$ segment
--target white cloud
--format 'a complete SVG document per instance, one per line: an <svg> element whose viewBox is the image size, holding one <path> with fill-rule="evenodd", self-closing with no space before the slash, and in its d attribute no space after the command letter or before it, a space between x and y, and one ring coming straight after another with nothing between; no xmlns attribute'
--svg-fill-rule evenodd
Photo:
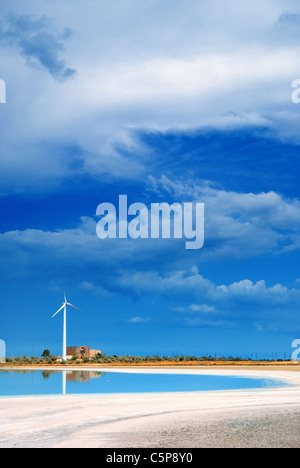
<svg viewBox="0 0 300 468"><path fill-rule="evenodd" d="M147 318L137 317L132 318L125 321L128 323L133 324L138 324L147 323L151 321L151 319Z"/></svg>
<svg viewBox="0 0 300 468"><path fill-rule="evenodd" d="M214 305L210 305L206 304L206 313L209 306L212 313L215 309L216 304L223 306L230 304L231 301L241 301L245 303L259 304L263 305L267 303L271 306L282 306L285 302L289 302L292 297L299 302L300 296L299 290L289 289L283 285L279 284L268 287L263 279L255 283L249 280L245 280L227 285L217 285L202 276L195 267L195 270L185 271L173 271L169 275L163 276L158 273L147 271L131 273L129 272L117 280L123 290L131 287L141 294L151 292L155 292L163 295L172 296L187 296L198 299L213 301ZM187 308L176 310L180 311L191 312L191 305ZM201 312L201 306L199 306L199 312ZM202 305L202 312L205 310Z"/></svg>
<svg viewBox="0 0 300 468"><path fill-rule="evenodd" d="M156 271L165 275L173 271L186 270L198 262L231 259L249 258L264 254L279 254L286 251L299 249L300 201L287 199L273 192L258 194L241 194L199 185L190 182L180 183L163 177L159 180L151 179L151 186L162 195L167 191L183 197L183 201L200 201L205 203L205 246L191 257L185 249L184 240L152 239L126 240L114 239L100 240L96 235L97 218L82 217L77 228L53 231L44 231L31 229L7 232L0 235L0 247L2 262L1 269L9 276L36 275L48 275L49 268L57 269L57 264L66 271L75 267L72 277L77 274L82 277L77 284L82 283L85 270L97 271L96 265L105 270L115 269L120 275L123 269L130 269L133 282L143 287L143 281L151 283L152 278L147 278L147 274L140 276L140 270ZM240 288L252 290L252 285L238 284L231 287L236 291ZM93 283L87 276L85 286L93 287ZM164 288L169 281L166 275ZM264 287L260 283L255 288ZM136 273L138 282L134 277Z"/></svg>
<svg viewBox="0 0 300 468"><path fill-rule="evenodd" d="M86 291L86 292L94 294L101 297L110 297L114 296L114 294L108 291L100 285L96 285L92 283L87 281L83 281L77 285L77 288L80 290Z"/></svg>
<svg viewBox="0 0 300 468"><path fill-rule="evenodd" d="M217 310L215 306L204 304L192 304L186 307L170 307L170 310L172 310L175 312L185 313L201 315L204 314L204 315L209 314L218 314L221 312Z"/></svg>
<svg viewBox="0 0 300 468"><path fill-rule="evenodd" d="M190 180L178 181L169 179L162 175L160 179L149 177L149 184L156 194L163 196L167 193L184 201L200 201L205 203L205 246L201 253L202 258L229 257L237 258L259 255L263 253L282 252L298 249L300 245L299 229L300 225L300 203L298 199L288 199L274 192L262 193L237 193L218 189Z"/></svg>
<svg viewBox="0 0 300 468"><path fill-rule="evenodd" d="M298 329L298 316L300 304L300 291L296 289L290 289L281 284L268 286L264 280L254 282L247 280L225 285L219 285L202 276L196 268L192 271L174 271L167 276L162 276L155 272L145 271L133 274L128 272L117 280L122 292L128 292L130 288L143 297L148 294L157 294L173 301L186 301L192 299L199 302L199 306L185 306L169 307L174 312L172 319L190 326L216 328L236 328L247 323L249 327L258 331L279 329L283 331L290 327Z"/></svg>
<svg viewBox="0 0 300 468"><path fill-rule="evenodd" d="M287 287L283 284L268 284L265 280L255 281L246 278L230 283L225 280L217 283L203 276L200 269L194 266L195 256L187 258L185 250L170 247L169 242L165 243L114 240L100 241L95 234L96 221L84 217L77 229L46 232L39 230L32 230L9 232L0 235L1 275L9 281L29 279L48 284L54 279L61 284L71 284L83 290L88 294L94 294L100 297L119 294L137 297L145 297L149 294L180 301L189 304L173 308L174 316L190 325L199 326L235 326L241 319L261 323L268 321L294 323L299 312L300 302L300 290ZM242 257L244 241L234 236L231 242L236 244L236 256L239 248ZM223 239L218 239L221 244L229 241L226 228ZM212 247L211 257L218 258L215 247ZM170 264L170 255L174 255L174 260Z"/></svg>
<svg viewBox="0 0 300 468"><path fill-rule="evenodd" d="M191 326L195 326L204 328L218 328L222 329L235 328L237 327L237 323L233 321L223 320L204 320L200 318L187 318L184 320L187 325Z"/></svg>
<svg viewBox="0 0 300 468"><path fill-rule="evenodd" d="M133 130L187 130L212 126L216 128L235 128L246 125L264 125L280 136L289 136L295 141L299 140L297 127L298 107L291 104L291 81L298 77L298 60L300 48L297 38L291 42L283 42L284 28L277 28L278 20L288 9L297 15L300 6L294 1L269 1L238 4L234 1L215 0L213 4L190 2L188 8L181 2L173 0L162 3L155 0L146 0L142 5L136 0L111 2L89 0L83 5L77 1L70 4L54 0L49 7L33 0L30 13L39 18L45 15L51 17L57 33L67 27L74 32L68 39L64 56L78 72L75 78L63 84L57 83L46 73L28 68L16 51L1 49L0 65L8 86L8 101L0 137L3 153L0 163L1 180L5 191L37 188L43 190L61 182L65 177L84 174L99 176L109 174L117 178L141 178L151 158L134 136ZM3 13L29 14L22 1L9 2L2 2Z"/></svg>

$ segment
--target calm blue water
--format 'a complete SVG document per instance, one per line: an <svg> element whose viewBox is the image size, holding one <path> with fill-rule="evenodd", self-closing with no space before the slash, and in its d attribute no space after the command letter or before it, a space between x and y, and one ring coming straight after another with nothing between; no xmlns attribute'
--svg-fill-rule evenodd
<svg viewBox="0 0 300 468"><path fill-rule="evenodd" d="M87 394L161 392L182 392L228 390L245 389L258 389L269 387L287 386L287 384L278 380L245 378L225 376L201 375L157 374L139 374L104 372L72 371L6 371L0 371L0 396L54 395L65 394Z"/></svg>

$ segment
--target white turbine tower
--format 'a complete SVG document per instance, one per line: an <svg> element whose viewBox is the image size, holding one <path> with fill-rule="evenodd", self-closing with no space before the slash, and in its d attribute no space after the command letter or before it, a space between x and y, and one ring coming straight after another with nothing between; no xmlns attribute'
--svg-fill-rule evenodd
<svg viewBox="0 0 300 468"><path fill-rule="evenodd" d="M81 311L82 310L73 305L67 302L66 296L64 293L64 299L65 299L61 308L54 314L52 318L53 318L62 310L64 310L63 329L63 349L62 358L65 362L67 359L67 318L66 307L67 305L72 307L76 309Z"/></svg>

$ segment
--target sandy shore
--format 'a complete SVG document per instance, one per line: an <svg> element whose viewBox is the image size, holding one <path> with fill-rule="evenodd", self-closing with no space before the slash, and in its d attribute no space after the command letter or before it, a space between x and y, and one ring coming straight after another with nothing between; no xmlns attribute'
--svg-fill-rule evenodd
<svg viewBox="0 0 300 468"><path fill-rule="evenodd" d="M114 368L112 372L182 373L244 376L270 378L275 378L289 382L292 386L257 390L179 393L79 396L9 398L0 399L0 448L21 447L66 448L79 447L102 448L127 448L132 447L169 448L221 447L300 447L300 372L295 370L277 369L148 369L118 369ZM108 368L97 370L108 372Z"/></svg>

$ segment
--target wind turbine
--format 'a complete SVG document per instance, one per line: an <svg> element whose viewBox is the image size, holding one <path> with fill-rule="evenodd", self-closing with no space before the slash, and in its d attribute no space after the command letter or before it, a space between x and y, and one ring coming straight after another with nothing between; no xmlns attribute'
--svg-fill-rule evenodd
<svg viewBox="0 0 300 468"><path fill-rule="evenodd" d="M60 311L64 310L63 330L63 351L62 358L65 362L67 359L67 316L66 309L67 305L72 307L76 309L81 311L82 310L73 305L67 302L66 296L64 293L64 301L62 307L54 314L52 318L54 318Z"/></svg>

